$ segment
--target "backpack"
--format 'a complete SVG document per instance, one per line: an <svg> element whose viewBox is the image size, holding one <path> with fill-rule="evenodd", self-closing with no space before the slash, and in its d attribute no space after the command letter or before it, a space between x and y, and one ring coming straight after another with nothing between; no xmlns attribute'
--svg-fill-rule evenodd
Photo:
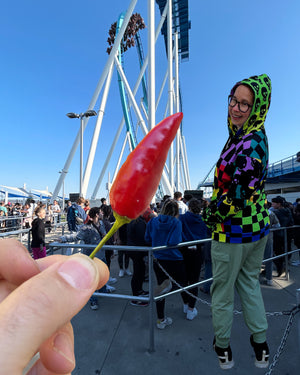
<svg viewBox="0 0 300 375"><path fill-rule="evenodd" d="M70 208L70 221L74 221L79 225L83 224L83 220L84 221L79 215L78 210L76 206L72 205Z"/></svg>

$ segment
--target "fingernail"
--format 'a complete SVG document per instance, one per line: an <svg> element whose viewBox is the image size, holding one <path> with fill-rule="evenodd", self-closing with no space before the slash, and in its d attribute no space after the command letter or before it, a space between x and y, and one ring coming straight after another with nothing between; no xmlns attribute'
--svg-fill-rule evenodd
<svg viewBox="0 0 300 375"><path fill-rule="evenodd" d="M53 348L54 350L65 358L74 365L75 365L75 360L73 347L72 342L69 336L63 333L59 333L55 338L53 344Z"/></svg>
<svg viewBox="0 0 300 375"><path fill-rule="evenodd" d="M72 256L59 267L58 270L59 275L70 285L74 288L79 289L90 289L94 284L97 277L98 270L93 260L86 256L80 254Z"/></svg>

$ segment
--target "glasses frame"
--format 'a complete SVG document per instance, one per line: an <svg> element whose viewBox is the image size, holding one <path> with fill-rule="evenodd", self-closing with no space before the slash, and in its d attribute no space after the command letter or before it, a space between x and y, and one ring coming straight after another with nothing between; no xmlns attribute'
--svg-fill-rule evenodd
<svg viewBox="0 0 300 375"><path fill-rule="evenodd" d="M228 105L232 108L237 104L238 104L238 108L240 112L245 113L247 113L249 109L253 107L254 106L247 103L242 103L235 98L234 97L234 95L229 95L228 98ZM241 110L240 105L240 104L247 105L248 107L246 111ZM232 105L230 104L233 98L236 102L234 105Z"/></svg>

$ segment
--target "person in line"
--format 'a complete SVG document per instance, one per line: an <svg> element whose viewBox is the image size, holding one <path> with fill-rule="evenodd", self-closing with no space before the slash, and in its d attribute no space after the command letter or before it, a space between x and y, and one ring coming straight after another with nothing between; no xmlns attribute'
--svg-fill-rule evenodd
<svg viewBox="0 0 300 375"><path fill-rule="evenodd" d="M291 210L285 206L285 202L284 197L278 196L272 199L272 205L273 211L276 215L279 221L281 227L286 227L293 226L294 222ZM282 255L285 251L285 247L284 232L283 230L279 230L274 232L274 251L275 255ZM280 258L273 260L277 270L277 277L280 277L282 275L284 268L284 264L285 260L283 256ZM288 249L286 250L291 250L291 236L292 232L287 230L287 243Z"/></svg>
<svg viewBox="0 0 300 375"><path fill-rule="evenodd" d="M100 213L101 211L103 216L102 220L105 228L106 233L108 233L111 228L113 224L110 220L110 219L113 214L113 213L112 209L110 205L105 205L101 207L103 208L101 209L100 207ZM114 255L114 251L111 249L105 249L105 259L109 270L110 270L111 260L112 259ZM104 244L113 246L117 240L117 234L116 233ZM110 275L109 279L108 284L113 284L117 282L117 278L115 278Z"/></svg>
<svg viewBox="0 0 300 375"><path fill-rule="evenodd" d="M264 259L267 259L273 257L274 237L274 232L270 231L266 245L264 253ZM270 261L266 263L265 264L265 270L261 273L264 275L266 279L265 281L266 285L271 286L273 285L272 275L273 271L273 263L274 262ZM270 206L268 202L268 208L270 220L270 228L279 228L280 226L279 220L273 210L270 210ZM275 235L277 233L280 231L275 231Z"/></svg>
<svg viewBox="0 0 300 375"><path fill-rule="evenodd" d="M55 201L54 199L52 208L53 214L54 224L59 223L60 221L61 208L60 207L56 199Z"/></svg>
<svg viewBox="0 0 300 375"><path fill-rule="evenodd" d="M133 296L147 296L150 294L143 289L143 284L145 277L146 266L145 265L144 257L147 256L147 251L141 251L137 250L135 251L128 251L129 255L133 262L133 273L131 281L131 287ZM141 215L136 219L131 221L127 226L127 246L147 246L145 239L146 225L147 227L146 219ZM133 300L129 303L134 306L148 306L148 302Z"/></svg>
<svg viewBox="0 0 300 375"><path fill-rule="evenodd" d="M297 204L294 209L294 216L293 214L294 221L294 225L300 225L300 199L297 199ZM299 227L294 229L294 243L297 249L299 249L300 247L300 229ZM295 266L300 266L300 252L298 252L299 256L298 260L296 260L292 261L292 265Z"/></svg>
<svg viewBox="0 0 300 375"><path fill-rule="evenodd" d="M45 226L47 229L48 233L52 232L51 231L53 217L52 204L49 204L46 210L45 222Z"/></svg>
<svg viewBox="0 0 300 375"><path fill-rule="evenodd" d="M187 212L188 210L188 206L184 203L182 199L183 197L181 192L178 191L174 193L174 200L176 200L178 204L179 208L179 214L183 214Z"/></svg>
<svg viewBox="0 0 300 375"><path fill-rule="evenodd" d="M120 278L124 277L124 275L132 276L132 273L129 268L130 257L129 256L129 252L124 250L118 250L118 258L119 272L119 276ZM126 246L127 244L127 224L122 225L117 232L117 239L116 244L122 246Z"/></svg>
<svg viewBox="0 0 300 375"><path fill-rule="evenodd" d="M77 254L69 257L62 255L56 255L34 260L24 246L19 242L13 239L2 239L0 243L0 362L1 374L15 374L28 373L28 364L37 351L40 353L40 359L35 363L30 371L31 374L69 374L75 369L74 334L70 320L83 308L94 291L102 287L108 279L109 272L105 264L98 259L93 260L81 254Z"/></svg>
<svg viewBox="0 0 300 375"><path fill-rule="evenodd" d="M200 213L201 211L201 203L197 198L192 198L189 202L188 210L184 215L179 215L179 219L182 224L182 238L183 242L187 242L209 238L207 227L203 221ZM203 244L197 244L197 245L183 247L179 248L182 253L186 270L187 280L187 285L191 285L197 283L199 280L201 268L203 261L203 256L202 252ZM195 306L197 300L189 295L188 296L188 302L183 305L183 310L188 320L192 320L197 316L198 312ZM198 287L189 289L189 292L198 297Z"/></svg>
<svg viewBox="0 0 300 375"><path fill-rule="evenodd" d="M46 215L46 211L44 207L42 206L38 206L35 210L35 215L37 216L32 222L32 236L31 247L34 259L37 259L41 258L46 257L45 234L45 224L44 220Z"/></svg>
<svg viewBox="0 0 300 375"><path fill-rule="evenodd" d="M266 339L267 321L259 281L259 275L265 247L270 228L270 224L265 195L264 186L267 175L268 157L268 143L264 125L265 119L270 105L271 93L271 79L265 74L245 79L235 84L229 95L228 122L229 137L223 149L216 165L211 203L203 212L203 219L212 231L212 245L211 252L212 260L213 282L211 287L213 328L215 333L214 348L218 356L220 367L224 369L232 368L234 364L230 343L230 339L233 316L234 300L234 287L237 291L242 304L244 319L251 333L250 341L255 353L255 366L262 368L268 367L269 350Z"/></svg>
<svg viewBox="0 0 300 375"><path fill-rule="evenodd" d="M83 197L79 197L76 202L71 205L68 209L67 213L67 217L68 227L70 232L78 232L80 228L83 224L85 221L87 217L87 215L83 208L84 206L85 200Z"/></svg>
<svg viewBox="0 0 300 375"><path fill-rule="evenodd" d="M182 223L178 220L179 212L178 203L172 199L167 199L162 208L161 212L158 216L151 219L147 225L145 236L145 241L153 247L162 246L174 246L182 242ZM158 287L160 287L156 294L163 294L171 290L172 284L166 274L162 271L157 262L167 271L169 275L181 285L186 287L186 272L182 254L178 248L170 248L172 249L154 251L154 257L157 261L154 264L154 271L156 275ZM172 324L173 320L165 315L165 298L156 301L157 317L157 328L162 329ZM184 305L188 303L188 294L182 291L181 295Z"/></svg>
<svg viewBox="0 0 300 375"><path fill-rule="evenodd" d="M106 234L105 228L103 222L99 219L100 215L100 211L99 207L92 207L89 212L89 222L81 227L78 233L62 236L60 237L60 241L64 243L67 242L81 241L85 244L97 245ZM97 297L93 296L90 299L90 306L92 310L96 310L99 308L98 301ZM105 262L105 253L103 247L95 256ZM115 290L115 288L106 284L105 287L99 292L111 292ZM82 253L89 256L95 248L83 248Z"/></svg>

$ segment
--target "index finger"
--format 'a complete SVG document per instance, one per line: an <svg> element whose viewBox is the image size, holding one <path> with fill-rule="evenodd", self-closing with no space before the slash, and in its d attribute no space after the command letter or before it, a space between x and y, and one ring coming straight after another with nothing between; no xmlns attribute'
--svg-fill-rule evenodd
<svg viewBox="0 0 300 375"><path fill-rule="evenodd" d="M38 264L33 260L28 251L20 242L14 239L4 239L0 241L0 280L6 280L11 283L15 285L19 285L30 278L38 274L40 271Z"/></svg>

